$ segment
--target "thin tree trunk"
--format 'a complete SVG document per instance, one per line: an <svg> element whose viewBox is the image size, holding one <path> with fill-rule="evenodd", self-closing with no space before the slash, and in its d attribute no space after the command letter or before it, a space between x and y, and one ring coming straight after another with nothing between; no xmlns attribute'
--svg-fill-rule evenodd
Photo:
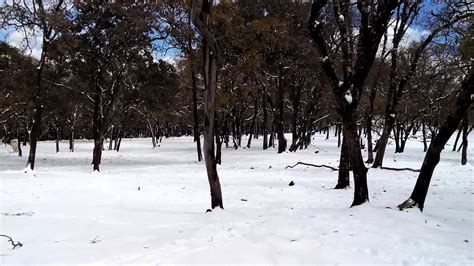
<svg viewBox="0 0 474 266"><path fill-rule="evenodd" d="M114 129L114 125L111 126L110 134L110 138L108 150L112 150L113 144L113 139Z"/></svg>
<svg viewBox="0 0 474 266"><path fill-rule="evenodd" d="M467 112L463 120L462 131L463 131L462 148L461 164L464 165L468 164L467 163L467 155L468 141L468 137L469 131L468 133L469 122Z"/></svg>
<svg viewBox="0 0 474 266"><path fill-rule="evenodd" d="M192 64L191 69L192 88L193 94L192 99L193 97L193 122L194 122L193 126L194 140L196 143L196 149L199 163L202 159L201 142L200 138L199 121L198 107L197 96L197 79L196 75L194 71L194 65L191 63Z"/></svg>
<svg viewBox="0 0 474 266"><path fill-rule="evenodd" d="M251 143L253 135L254 132L256 127L256 123L258 112L258 96L256 96L254 102L254 113L251 124L249 137L247 145L247 148L249 148L251 147Z"/></svg>
<svg viewBox="0 0 474 266"><path fill-rule="evenodd" d="M262 125L263 129L263 150L266 150L268 147L268 127L267 129L268 123L268 116L266 104L267 100L267 96L265 92L261 95L263 95L262 99L263 117L263 121Z"/></svg>
<svg viewBox="0 0 474 266"><path fill-rule="evenodd" d="M426 128L424 118L422 121L422 134L423 138L424 152L426 152L428 148L427 141L426 132Z"/></svg>
<svg viewBox="0 0 474 266"><path fill-rule="evenodd" d="M284 81L282 76L283 74L282 68L283 68L281 64L280 63L279 68L278 84L277 93L277 97L276 99L278 111L277 127L278 143L278 153L282 153L286 150L287 146L287 142L284 135Z"/></svg>
<svg viewBox="0 0 474 266"><path fill-rule="evenodd" d="M60 131L58 127L54 127L56 128L56 153L59 153L60 149L59 150L60 136Z"/></svg>
<svg viewBox="0 0 474 266"><path fill-rule="evenodd" d="M455 143L454 143L452 151L456 151L457 146L459 138L460 138L462 131L461 127L458 131L455 141Z"/></svg>
<svg viewBox="0 0 474 266"><path fill-rule="evenodd" d="M74 152L74 126L71 126L70 129L69 147L70 152Z"/></svg>
<svg viewBox="0 0 474 266"><path fill-rule="evenodd" d="M19 129L17 129L17 145L18 153L18 157L22 157L22 153L21 142L20 136Z"/></svg>

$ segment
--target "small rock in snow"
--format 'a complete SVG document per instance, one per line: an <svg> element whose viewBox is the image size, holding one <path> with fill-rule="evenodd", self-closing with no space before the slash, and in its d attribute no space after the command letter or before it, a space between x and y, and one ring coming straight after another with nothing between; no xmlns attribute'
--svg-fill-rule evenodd
<svg viewBox="0 0 474 266"><path fill-rule="evenodd" d="M292 180L289 184L289 186L294 186L295 184Z"/></svg>

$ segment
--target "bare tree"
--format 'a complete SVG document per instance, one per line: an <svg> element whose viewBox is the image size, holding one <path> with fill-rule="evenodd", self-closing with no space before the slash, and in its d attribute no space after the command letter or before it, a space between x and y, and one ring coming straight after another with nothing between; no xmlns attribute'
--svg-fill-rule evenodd
<svg viewBox="0 0 474 266"><path fill-rule="evenodd" d="M474 71L471 69L469 74L466 76L461 85L461 90L458 96L455 110L449 115L436 136L430 144L425 156L417 181L410 198L398 206L401 210L403 209L417 207L423 212L423 209L430 183L435 168L439 162L441 153L445 145L455 131L474 100Z"/></svg>
<svg viewBox="0 0 474 266"><path fill-rule="evenodd" d="M358 30L357 44L353 44L355 40L353 29L353 10L350 1L331 1L332 10L329 9L327 0L317 0L312 3L308 26L313 40L321 56L321 66L326 76L329 80L336 99L337 111L341 118L344 128L344 139L347 143L347 153L354 173L354 198L352 206L360 205L368 201L367 172L363 159L360 146L357 121L357 109L366 79L373 64L382 37L388 27L390 18L400 2L395 0L381 1L357 1L356 5L360 18L360 24ZM342 53L341 62L342 68L339 72L336 68L335 58L329 58L332 54L328 45L328 38L323 32L325 21L324 15L335 21L340 35L338 46Z"/></svg>
<svg viewBox="0 0 474 266"><path fill-rule="evenodd" d="M400 45L409 27L418 15L420 8L420 2L404 0L402 6L397 9L394 31L394 36L392 41L391 58L390 84L388 89L383 132L378 142L378 147L375 159L372 167L376 168L382 166L386 148L390 134L394 127L397 115L396 110L404 93L406 92L410 80L414 75L416 71L423 54L426 49L441 32L451 27L459 21L470 16L471 12L469 9L461 9L461 11L456 8L460 6L463 2L449 4L444 11L437 15L436 19L441 24L431 31L431 32L420 44L416 50L409 64L408 69L405 74L400 68L399 55Z"/></svg>

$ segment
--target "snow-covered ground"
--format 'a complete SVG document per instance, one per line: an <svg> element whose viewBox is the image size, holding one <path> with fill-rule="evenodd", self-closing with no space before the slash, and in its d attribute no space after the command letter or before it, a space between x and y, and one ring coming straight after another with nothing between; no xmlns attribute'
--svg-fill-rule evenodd
<svg viewBox="0 0 474 266"><path fill-rule="evenodd" d="M325 135L316 135L310 149L291 153L277 154L275 149L261 151L261 139L255 140L251 149L227 149L223 151L223 163L218 169L222 185L225 209L205 213L211 203L204 164L197 162L194 143L190 137L164 139L159 148L151 149L151 139L123 140L121 152L104 151L100 173L91 173L92 142L77 140L75 153L67 152L67 142L61 143L63 152L55 153L54 142L40 142L38 150L36 169L31 173L23 173L26 157L19 158L4 146L0 147L0 234L6 234L23 243L23 247L12 250L6 239L0 237L0 265L13 264L77 264L81 263L112 264L233 264L237 263L258 264L392 263L401 264L474 264L474 194L473 165L460 166L460 153L452 152L450 144L446 149L432 181L424 213L417 210L398 211L395 206L408 198L418 174L411 172L398 172L375 169L369 169L370 203L350 209L353 190L334 190L338 173L327 169L299 166L288 170L285 166L301 161L312 163L322 163L336 166L339 155L335 137L325 141ZM386 166L419 168L423 159L422 143L411 139L404 154L394 154L391 145L386 156ZM295 186L287 186L293 180ZM473 149L470 144L471 160Z"/></svg>

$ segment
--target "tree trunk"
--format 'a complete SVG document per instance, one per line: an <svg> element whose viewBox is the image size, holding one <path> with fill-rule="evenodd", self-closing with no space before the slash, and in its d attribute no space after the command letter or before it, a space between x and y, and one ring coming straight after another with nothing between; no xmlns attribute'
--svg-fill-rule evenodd
<svg viewBox="0 0 474 266"><path fill-rule="evenodd" d="M217 118L216 117L215 124L215 133L216 151L216 163L220 165L221 165L222 161L222 146L223 140L221 137L221 130L218 123L219 122Z"/></svg>
<svg viewBox="0 0 474 266"><path fill-rule="evenodd" d="M71 126L70 129L69 147L70 152L74 152L74 126Z"/></svg>
<svg viewBox="0 0 474 266"><path fill-rule="evenodd" d="M99 166L101 162L102 148L104 136L103 111L103 99L102 90L98 83L97 76L101 74L96 74L96 77L94 81L95 91L94 99L93 122L92 124L94 142L93 157L92 163L93 165L93 171L100 171Z"/></svg>
<svg viewBox="0 0 474 266"><path fill-rule="evenodd" d="M278 112L277 126L278 144L278 153L283 153L285 150L286 152L287 142L284 135L284 82L282 70L282 66L280 63L279 68L278 84L277 93L277 99L276 97Z"/></svg>
<svg viewBox="0 0 474 266"><path fill-rule="evenodd" d="M344 136L342 143L342 148L341 146L339 165L338 177L338 181L336 186L335 189L344 189L350 186L349 176L350 166L348 155L347 144L346 139Z"/></svg>
<svg viewBox="0 0 474 266"><path fill-rule="evenodd" d="M375 98L376 94L375 87L372 87L370 91L369 100L369 110L367 111L366 122L367 145L367 154L368 158L366 162L367 163L373 163L374 160L373 155L372 134L372 124L374 105Z"/></svg>
<svg viewBox="0 0 474 266"><path fill-rule="evenodd" d="M191 69L192 89L193 93L192 99L193 97L193 122L194 122L193 126L194 140L196 143L196 147L198 160L199 162L202 160L201 143L200 137L199 122L198 106L197 97L197 79L196 75L194 71L194 65L191 63L192 64Z"/></svg>
<svg viewBox="0 0 474 266"><path fill-rule="evenodd" d="M425 201L433 173L440 159L440 155L445 145L457 128L460 122L467 112L474 99L472 96L474 93L474 73L472 70L462 83L461 91L458 96L456 103L456 110L449 115L436 136L431 142L425 157L415 186L410 198L398 206L401 209L417 207L422 211L423 211Z"/></svg>
<svg viewBox="0 0 474 266"><path fill-rule="evenodd" d="M209 22L213 0L202 0L202 6L199 16L196 4L197 0L193 0L191 10L193 23L202 37L203 61L203 76L206 90L204 94L205 103L204 122L204 149L203 149L211 196L211 209L218 207L223 208L223 204L221 188L219 178L217 171L216 161L214 147L215 102L217 85L217 70L218 50L217 41L209 30Z"/></svg>
<svg viewBox="0 0 474 266"><path fill-rule="evenodd" d="M269 142L268 146L273 148L275 145L275 135L274 130L275 132L275 126L276 122L275 119L273 119L271 129L270 135Z"/></svg>
<svg viewBox="0 0 474 266"><path fill-rule="evenodd" d="M56 153L59 153L60 149L59 150L60 136L60 131L58 127L56 127Z"/></svg>
<svg viewBox="0 0 474 266"><path fill-rule="evenodd" d="M112 150L113 144L113 139L114 129L114 125L112 125L111 128L110 132L109 145L108 150Z"/></svg>
<svg viewBox="0 0 474 266"><path fill-rule="evenodd" d="M121 146L121 142L123 137L123 129L120 131L119 138L117 146L116 151L119 152Z"/></svg>
<svg viewBox="0 0 474 266"><path fill-rule="evenodd" d="M467 112L463 120L462 131L463 131L462 148L462 154L461 163L462 165L466 165L467 163L467 155L468 141L468 137L469 131L468 133L469 122Z"/></svg>
<svg viewBox="0 0 474 266"><path fill-rule="evenodd" d="M34 105L35 107L33 117L32 125L30 135L30 147L28 159L27 163L27 167L34 171L37 145L38 140L41 133L41 124L43 107L41 101L42 103L40 96L40 89L37 89L39 90L35 93L34 100ZM38 85L39 88L42 85Z"/></svg>
<svg viewBox="0 0 474 266"><path fill-rule="evenodd" d="M369 201L368 193L367 178L367 173L368 171L364 163L360 147L359 136L358 136L356 120L356 114L355 110L351 109L347 110L343 110L339 109L340 114L342 118L344 130L344 138L347 142L347 153L349 154L349 158L350 164L352 168L354 181L354 197L353 202L351 206L356 206L364 203Z"/></svg>
<svg viewBox="0 0 474 266"><path fill-rule="evenodd" d="M265 92L264 91L262 99L263 117L262 128L263 126L263 150L266 150L268 147L268 127L267 129L268 121L268 116L266 104L267 100L267 96Z"/></svg>
<svg viewBox="0 0 474 266"><path fill-rule="evenodd" d="M251 124L249 137L247 145L247 148L249 148L251 147L251 143L253 135L254 132L256 127L256 123L258 112L258 96L256 96L254 102L254 113Z"/></svg>
<svg viewBox="0 0 474 266"><path fill-rule="evenodd" d="M18 157L22 157L22 156L21 140L18 128L17 130L17 145L18 153Z"/></svg>
<svg viewBox="0 0 474 266"><path fill-rule="evenodd" d="M422 134L423 138L424 152L426 152L428 147L427 142L426 132L426 128L424 119L422 119Z"/></svg>
<svg viewBox="0 0 474 266"><path fill-rule="evenodd" d="M461 127L458 131L458 133L455 140L455 143L454 143L452 151L456 151L457 145L462 132L462 131Z"/></svg>

